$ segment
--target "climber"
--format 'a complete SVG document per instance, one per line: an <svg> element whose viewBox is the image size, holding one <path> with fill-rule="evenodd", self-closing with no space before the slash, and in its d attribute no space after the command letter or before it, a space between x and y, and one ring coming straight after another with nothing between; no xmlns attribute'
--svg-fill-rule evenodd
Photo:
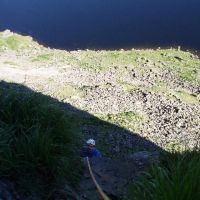
<svg viewBox="0 0 200 200"><path fill-rule="evenodd" d="M82 153L82 157L90 157L88 158L95 157L102 157L102 156L99 150L95 148L95 140L93 139L88 139L86 142L86 147L83 148Z"/></svg>

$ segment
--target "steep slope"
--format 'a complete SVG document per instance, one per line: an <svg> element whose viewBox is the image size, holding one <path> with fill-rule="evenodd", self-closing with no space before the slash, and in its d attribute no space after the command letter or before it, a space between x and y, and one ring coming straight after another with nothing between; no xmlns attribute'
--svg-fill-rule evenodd
<svg viewBox="0 0 200 200"><path fill-rule="evenodd" d="M75 107L84 110L101 119L125 128L153 142L164 149L178 148L176 149L192 149L199 145L200 137L199 131L200 113L200 59L191 53L173 49L159 50L137 50L133 49L128 51L81 51L69 52L46 48L36 43L29 37L20 36L7 31L0 34L0 79L23 84L35 90L56 98L61 101L69 103ZM80 119L83 125L82 130L85 137L93 136L98 139L100 146L106 153L119 155L131 151L135 151L135 142L129 138L122 140L124 134L115 130L110 130L98 124L91 123L89 119Z"/></svg>

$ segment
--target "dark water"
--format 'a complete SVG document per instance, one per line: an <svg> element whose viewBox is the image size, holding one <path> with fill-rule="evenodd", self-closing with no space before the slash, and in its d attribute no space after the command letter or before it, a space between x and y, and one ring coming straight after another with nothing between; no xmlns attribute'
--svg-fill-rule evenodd
<svg viewBox="0 0 200 200"><path fill-rule="evenodd" d="M108 49L156 47L180 46L186 49L200 50L200 0L0 0L0 31L7 29L26 35L30 35L34 38L47 46L64 49Z"/></svg>

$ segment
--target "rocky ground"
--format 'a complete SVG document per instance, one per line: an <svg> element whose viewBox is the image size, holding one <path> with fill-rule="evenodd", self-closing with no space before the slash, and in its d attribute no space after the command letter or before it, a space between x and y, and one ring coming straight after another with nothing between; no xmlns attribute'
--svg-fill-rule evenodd
<svg viewBox="0 0 200 200"><path fill-rule="evenodd" d="M0 79L3 80L22 84L34 90L38 91L56 98L60 101L70 104L76 108L89 113L103 120L117 125L137 134L142 137L153 142L161 148L168 149L172 147L183 148L194 148L199 145L200 137L199 131L200 113L200 60L193 54L172 49L164 50L158 50L104 51L84 51L68 52L46 48L37 44L31 38L18 36L8 31L1 33L0 43L1 47L0 56ZM103 134L91 133L90 128L87 132L87 123L85 123L83 129L84 135L97 137L104 135L105 141L115 143L115 141L108 141L116 138L119 142L120 134L109 130L109 134ZM113 144L118 151L128 144L121 144L121 146ZM97 124L96 129L99 128Z"/></svg>
<svg viewBox="0 0 200 200"><path fill-rule="evenodd" d="M154 152L159 149L170 150L176 150L193 149L200 146L200 62L199 58L191 53L173 49L158 50L100 51L89 51L91 50L69 52L46 48L36 43L29 37L23 37L7 31L0 33L0 80L24 85L33 90L55 98L62 102L72 105L75 109L75 113L79 110L83 113L88 112L90 117L82 115L77 115L81 130L85 138L94 137L100 150L106 155L110 157L122 158L127 155L140 151L145 151Z"/></svg>

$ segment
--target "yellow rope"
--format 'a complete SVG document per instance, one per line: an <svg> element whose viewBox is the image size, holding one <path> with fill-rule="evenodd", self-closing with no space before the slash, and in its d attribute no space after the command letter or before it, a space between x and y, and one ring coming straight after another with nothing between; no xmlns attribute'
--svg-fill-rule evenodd
<svg viewBox="0 0 200 200"><path fill-rule="evenodd" d="M87 158L87 162L90 174L95 185L97 189L103 200L110 200L106 194L105 194L100 186L97 182L92 171L91 167L88 156Z"/></svg>

